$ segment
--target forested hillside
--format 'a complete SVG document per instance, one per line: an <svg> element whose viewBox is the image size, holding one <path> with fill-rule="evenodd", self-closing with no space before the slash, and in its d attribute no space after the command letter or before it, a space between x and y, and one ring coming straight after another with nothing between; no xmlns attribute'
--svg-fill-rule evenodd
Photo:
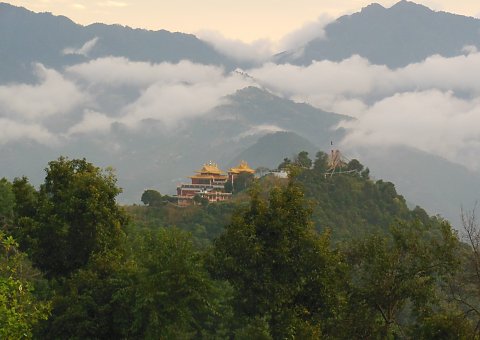
<svg viewBox="0 0 480 340"><path fill-rule="evenodd" d="M420 208L408 209L403 198L397 194L392 183L370 180L368 170L356 160L341 164L335 171L327 167L327 156L320 151L312 161L303 151L293 159L284 159L281 165L289 169L290 179L279 179L269 175L253 182L246 190L237 190L232 201L181 208L174 205L171 198L151 191L142 198L147 206L119 207L115 200L120 191L113 170L99 168L84 160L57 159L48 164L44 183L37 189L30 185L27 178L0 181L0 338L83 339L275 339L366 338L399 339L478 338L480 299L478 269L480 232L473 215L464 215L469 244L462 243L446 221L430 217Z"/></svg>
<svg viewBox="0 0 480 340"><path fill-rule="evenodd" d="M437 226L442 222L437 217L429 217L422 208L409 209L404 198L396 192L394 184L382 180L374 181L369 178L369 169L364 167L359 161L353 160L344 166L348 174L332 174L328 172L328 156L322 152L318 152L313 160L308 157L308 153L302 152L306 158L307 167L302 167L295 180L301 185L308 203L312 209L312 220L318 233L327 229L331 230L333 239L337 241L364 236L374 232L385 232L389 226L398 221L412 222L418 220L425 224L431 224ZM200 240L211 241L221 233L235 211L247 204L249 199L245 192L237 194L233 201L205 206L193 206L180 209L171 204L166 204L166 200L148 207L136 206L126 207L137 225L153 228L159 225L166 226L176 226L191 233ZM257 184L262 191L266 191L285 182L272 175L268 175L259 179ZM285 159L284 163L295 165L298 161L298 154L293 160Z"/></svg>

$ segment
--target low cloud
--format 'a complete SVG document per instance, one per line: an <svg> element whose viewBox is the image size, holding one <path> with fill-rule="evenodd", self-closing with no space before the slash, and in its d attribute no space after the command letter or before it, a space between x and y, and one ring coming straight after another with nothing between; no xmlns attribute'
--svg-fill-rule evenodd
<svg viewBox="0 0 480 340"><path fill-rule="evenodd" d="M67 68L67 74L83 83L85 87L95 91L99 97L110 95L116 91L120 91L126 97L125 92L132 97L115 116L115 121L123 124L131 128L136 128L142 122L150 119L159 121L170 127L174 126L180 120L201 115L218 105L223 97L239 89L252 84L252 80L237 73L226 74L222 67L197 64L187 61L182 61L176 64L168 63L153 64L145 62L133 62L125 58L116 58L112 57L99 59ZM93 128L89 121L94 121L103 117L90 113L85 117L88 121L83 121L69 133L74 133ZM113 115L105 112L101 126L105 127L107 122L112 122L104 118ZM97 103L102 99L98 98Z"/></svg>
<svg viewBox="0 0 480 340"><path fill-rule="evenodd" d="M370 107L356 120L345 121L340 125L350 131L342 144L349 146L373 146L404 145L416 148L427 152L441 155L446 158L465 164L472 168L479 168L480 164L476 157L472 159L465 157L473 151L480 152L480 99L466 100L457 98L450 92L443 92L436 89L427 91L398 94L381 100Z"/></svg>
<svg viewBox="0 0 480 340"><path fill-rule="evenodd" d="M160 122L169 129L175 127L180 121L202 115L221 103L224 97L240 89L253 84L253 80L234 72L228 74L220 67L196 64L188 61L182 61L176 64L168 63L153 64L146 62L133 62L127 59L110 57L95 60L67 67L63 73L36 64L38 84L19 84L0 86L0 119L8 119L8 126L15 124L13 131L24 131L16 133L3 134L2 142L15 139L30 132L34 139L48 144L56 138L69 138L77 135L109 133L113 124L118 123L127 128L136 129L143 121L154 120ZM54 128L55 132L49 131L47 126Z"/></svg>
<svg viewBox="0 0 480 340"><path fill-rule="evenodd" d="M154 64L146 62L137 62L121 57L109 57L98 59L68 67L66 71L69 75L87 83L91 86L97 85L108 88L117 87L124 87L145 88L156 83L162 83L166 85L179 83L194 84L206 81L214 82L221 81L224 77L224 70L219 67L207 65L196 64L189 61L182 61L176 64L168 63L164 63Z"/></svg>
<svg viewBox="0 0 480 340"><path fill-rule="evenodd" d="M14 85L0 86L0 116L8 117L23 121L37 121L51 116L69 112L83 103L87 100L87 96L72 82L56 71L48 69L38 63L35 67L37 76L39 79L39 84L32 85L28 84L18 84Z"/></svg>
<svg viewBox="0 0 480 340"><path fill-rule="evenodd" d="M108 132L114 120L106 115L95 111L90 110L86 110L83 117L82 121L76 124L69 129L66 135L68 136L76 134L83 134L95 132Z"/></svg>
<svg viewBox="0 0 480 340"><path fill-rule="evenodd" d="M48 145L53 145L58 143L58 138L51 133L45 128L38 124L30 124L20 123L13 120L4 118L0 118L0 144L5 144L9 142L22 141L34 141L41 144Z"/></svg>
<svg viewBox="0 0 480 340"><path fill-rule="evenodd" d="M225 96L249 85L258 85L296 101L309 103L324 110L350 115L356 118L340 125L348 131L343 146L365 146L406 145L439 155L474 169L480 169L480 128L480 84L476 75L480 73L480 53L470 49L468 54L451 58L433 56L422 62L396 69L370 64L366 59L356 56L339 62L325 61L315 62L308 66L266 64L246 71L226 73L223 68L184 61L177 63L160 63L134 62L124 58L108 57L70 66L60 73L37 64L38 84L21 84L0 86L0 118L2 122L1 143L26 137L45 144L77 135L109 134L113 125L134 129L151 120L159 122L168 129L173 129L184 120L201 116L223 102ZM63 118L56 135L47 129L46 123L58 118ZM268 130L275 131L276 126L258 126L244 134L258 134Z"/></svg>
<svg viewBox="0 0 480 340"><path fill-rule="evenodd" d="M274 43L267 39L260 39L250 43L246 43L240 40L227 38L217 31L204 30L197 32L197 36L211 45L219 52L240 62L250 62L259 63L270 59L274 52Z"/></svg>
<svg viewBox="0 0 480 340"><path fill-rule="evenodd" d="M248 43L242 41L237 39L231 39L224 36L219 31L203 30L196 33L197 36L211 45L219 52L240 62L261 63L270 60L274 54L289 50L296 50L299 54L303 53L302 47L306 45L311 40L319 38L321 39L325 38L325 27L335 19L326 15L322 15L315 21L305 23L302 27L287 34L278 41L274 41L267 39L261 39Z"/></svg>
<svg viewBox="0 0 480 340"><path fill-rule="evenodd" d="M144 120L151 119L158 120L171 127L181 120L202 115L221 103L223 97L251 84L239 75L233 74L219 81L206 81L194 84L187 84L181 83L165 85L160 82L151 86L134 102L127 106L125 110L126 114L120 121L127 126L134 127Z"/></svg>
<svg viewBox="0 0 480 340"><path fill-rule="evenodd" d="M480 94L480 84L476 75L480 70L480 53L472 53L451 58L433 56L420 63L411 64L403 68L392 70L385 66L370 64L367 59L357 56L346 59L340 62L324 61L317 61L308 66L299 66L287 64L280 65L269 63L261 67L248 72L264 85L283 93L287 96L300 95L310 98L318 97L323 98L383 98L401 92L421 91L436 88L446 91L451 90L472 96ZM313 104L321 107L325 104L330 105L329 103L313 100Z"/></svg>
<svg viewBox="0 0 480 340"><path fill-rule="evenodd" d="M68 47L70 48L66 48L61 52L65 55L79 55L88 56L91 51L95 46L100 38L96 37L86 42L82 47L78 48L79 49Z"/></svg>
<svg viewBox="0 0 480 340"><path fill-rule="evenodd" d="M247 137L255 135L262 135L266 134L271 133L286 131L286 130L276 125L267 124L263 124L261 125L253 126L248 130L235 137L234 140L239 140L244 138Z"/></svg>
<svg viewBox="0 0 480 340"><path fill-rule="evenodd" d="M467 45L462 48L462 52L465 52L463 53L468 54L477 53L478 51L477 47L474 45Z"/></svg>
<svg viewBox="0 0 480 340"><path fill-rule="evenodd" d="M477 156L480 151L480 84L476 75L480 72L480 53L469 48L468 54L450 58L433 56L420 63L412 64L402 68L393 70L385 66L372 65L366 59L355 56L340 62L322 61L305 66L266 64L259 68L248 71L261 85L296 101L307 102L322 109L352 116L357 119L341 124L347 131L347 136L344 142L344 146L364 146L407 145L444 157L473 169L480 170L480 163Z"/></svg>
<svg viewBox="0 0 480 340"><path fill-rule="evenodd" d="M326 39L325 27L336 19L327 15L321 15L316 21L308 22L298 29L289 33L282 38L279 43L279 51L285 51L298 49L304 46L309 42L315 39Z"/></svg>

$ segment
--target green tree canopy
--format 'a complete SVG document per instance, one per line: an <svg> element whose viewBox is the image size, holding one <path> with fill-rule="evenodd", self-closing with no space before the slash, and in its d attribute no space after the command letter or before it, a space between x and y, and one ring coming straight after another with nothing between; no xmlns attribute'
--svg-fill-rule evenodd
<svg viewBox="0 0 480 340"><path fill-rule="evenodd" d="M293 163L292 162L289 158L286 157L278 166L277 168L280 170L288 168L289 165Z"/></svg>
<svg viewBox="0 0 480 340"><path fill-rule="evenodd" d="M402 223L391 228L389 235L373 235L360 240L347 243L345 250L350 265L351 281L351 300L349 305L352 310L350 321L355 320L349 327L350 331L362 336L375 334L383 338L402 337L409 331L408 326L414 324L414 320L420 320L433 311L431 307L436 303L436 291L440 280L458 267L457 251L459 244L458 239L447 223L442 224L441 230L433 230L419 223ZM410 321L405 325L406 312Z"/></svg>
<svg viewBox="0 0 480 340"><path fill-rule="evenodd" d="M141 197L141 201L146 205L151 206L159 206L163 204L164 200L161 194L157 191L152 189L149 189L144 191Z"/></svg>
<svg viewBox="0 0 480 340"><path fill-rule="evenodd" d="M82 159L69 160L63 157L49 163L45 183L40 187L37 213L34 218L36 223L35 236L37 243L32 255L34 263L50 277L69 275L73 271L82 267L87 263L93 253L109 251L115 248L122 234L122 227L127 221L125 213L117 206L115 198L121 191L116 185L116 179L111 169L103 170Z"/></svg>
<svg viewBox="0 0 480 340"><path fill-rule="evenodd" d="M24 254L18 251L18 245L11 236L7 236L0 229L0 339L20 339L32 337L32 329L39 321L47 318L49 314L50 306L48 302L37 299L33 293L33 278L39 274L34 270Z"/></svg>
<svg viewBox="0 0 480 340"><path fill-rule="evenodd" d="M246 189L251 186L254 181L254 175L250 173L242 172L235 177L233 185L233 192L238 193L245 190Z"/></svg>
<svg viewBox="0 0 480 340"><path fill-rule="evenodd" d="M312 161L308 156L308 152L304 151L301 151L296 157L294 163L296 165L302 168L309 169L312 167Z"/></svg>
<svg viewBox="0 0 480 340"><path fill-rule="evenodd" d="M237 311L252 318L266 317L273 338L283 338L302 334L307 329L314 334L327 324L326 320L336 313L336 308L340 305L337 287L340 270L336 267L339 259L337 254L329 249L329 234L318 235L313 228L310 218L311 211L299 186L291 179L287 186L273 189L267 202L260 198L259 193L253 190L249 209L234 216L230 225L227 226L224 234L214 241L212 271L220 278L228 280L235 289Z"/></svg>
<svg viewBox="0 0 480 340"><path fill-rule="evenodd" d="M134 316L132 327L134 334L141 338L159 339L164 338L197 338L201 336L203 331L214 330L216 325L222 318L219 312L216 300L213 281L203 265L203 259L201 253L195 249L191 236L184 232L175 228L169 229L162 229L141 233L135 242L137 251L135 255L139 270L137 278L138 285L135 289Z"/></svg>
<svg viewBox="0 0 480 340"><path fill-rule="evenodd" d="M15 205L15 196L13 192L12 185L7 179L3 178L0 181L0 227L6 227L6 225L11 223L13 218L14 211Z"/></svg>

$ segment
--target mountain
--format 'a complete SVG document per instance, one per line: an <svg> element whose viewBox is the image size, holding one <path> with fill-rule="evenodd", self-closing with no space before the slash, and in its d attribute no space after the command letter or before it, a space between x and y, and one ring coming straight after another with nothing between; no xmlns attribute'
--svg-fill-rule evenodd
<svg viewBox="0 0 480 340"><path fill-rule="evenodd" d="M369 149L357 150L355 155L364 163L368 165L372 171L373 176L394 182L398 191L404 195L409 202L420 205L432 214L438 214L452 222L455 227L461 227L461 209L471 210L480 197L480 174L473 172L458 164L449 161L443 158L416 149L405 147L394 147L387 149Z"/></svg>
<svg viewBox="0 0 480 340"><path fill-rule="evenodd" d="M392 68L402 67L412 63L419 62L428 57L436 54L447 57L457 56L465 53L463 48L470 46L480 47L480 19L443 12L436 12L422 5L403 0L388 9L375 3L363 8L361 12L339 18L325 27L325 36L311 41L304 46L297 50L283 52L273 58L279 63L290 63L302 65L307 65L315 61L325 60L338 61L348 58L356 54L368 59L372 64L386 65Z"/></svg>
<svg viewBox="0 0 480 340"><path fill-rule="evenodd" d="M177 184L208 160L216 161L224 170L244 158L253 167L275 167L282 159L302 150L308 151L313 159L317 150L329 151L332 140L337 146L345 135L345 131L336 127L340 121L352 118L284 98L268 89L253 86L242 88L246 84L265 83L260 81L241 82L236 72L229 72L236 64L193 35L163 31L150 31L114 25L95 24L84 27L65 17L44 13L35 13L0 2L0 84L14 82L20 85L0 86L0 141L1 177L29 176L34 184L42 183L46 163L62 155L72 158L85 158L101 167L116 167L120 186L125 189L121 197L122 203L138 202L145 188L159 189L162 194L173 193ZM373 62L396 67L420 60L434 53L448 56L461 54L465 45L479 46L479 20L432 10L410 2L403 1L390 8L374 4L353 15L342 17L326 27L326 39L317 39L305 45L303 57L293 58L298 51L291 51L277 57L279 61L303 64L322 59L339 60L358 53ZM385 152L375 149L343 150L350 158L355 157L371 168L373 177L395 181L399 191L410 202L424 206L431 213L439 213L458 224L461 203L468 208L477 200L480 189L480 176L446 160L417 150L395 148ZM217 78L240 85L230 86L237 92L217 91L221 84L214 76L207 92L200 92L196 82L212 75L195 76L199 71L187 65L182 71L191 76L169 83L162 73L129 81L128 75L137 76L136 68L117 82L117 77L105 79L97 75L98 69L90 68L80 75L64 67L72 65L84 68L107 56L124 57L125 61L174 62L184 59L203 64L223 65L227 71ZM47 67L59 70L60 77L55 74L46 80L34 79L32 63L42 63ZM68 129L82 124L84 117L94 116L89 124L105 124L105 128L70 134ZM176 91L182 92L180 98L188 98L191 111L186 118L176 118L178 101ZM29 139L30 135L50 133L56 137L57 143L40 143ZM122 118L133 113L145 118L135 127L124 125ZM216 97L211 105L201 106L204 97ZM66 105L70 92L82 98L72 98L73 104ZM159 117L171 118L176 123L170 126ZM162 95L161 104L150 102ZM59 90L65 86L75 88L65 92ZM120 67L115 69L116 75L126 70ZM154 69L165 65L148 65ZM20 128L22 132L18 138L15 134ZM194 95L183 97L185 91ZM94 74L94 80L87 78Z"/></svg>
<svg viewBox="0 0 480 340"><path fill-rule="evenodd" d="M243 151L231 161L229 165L233 166L238 164L242 160L248 160L249 163L254 164L258 167L260 166L269 168L271 169L276 168L285 157L292 159L301 151L308 151L310 158L314 158L316 153L320 149L307 139L293 132L275 132L277 133L268 134L259 138L254 144Z"/></svg>
<svg viewBox="0 0 480 340"><path fill-rule="evenodd" d="M430 218L422 208L416 207L412 209L408 207L404 197L398 193L393 183L374 179L369 179L366 173L348 173L325 176L326 164L319 162L311 169L305 169L299 173L297 179L303 188L305 196L310 202L313 213L313 221L317 230L321 232L328 228L332 233L332 238L335 242L358 238L376 232L385 233L391 225L403 222L410 223L415 220L431 226L431 231L438 230L439 223L437 218ZM175 226L190 232L204 244L219 236L230 219L235 210L248 204L247 194L241 193L233 196L232 200L200 207L198 206L182 207L180 214L177 206L169 204L153 208L135 205L126 207L137 224L145 227L154 228L161 226ZM311 146L302 138L292 133L279 132L261 137L255 145L257 150L261 150L261 146L268 146L263 156L277 166L284 158L275 159L268 153L271 149L275 154L280 147L271 144L287 142L282 146L289 147L296 145L301 148ZM259 179L258 184L262 192L268 192L272 187L281 185L282 181L269 174ZM262 156L262 153L244 154L251 156Z"/></svg>
<svg viewBox="0 0 480 340"><path fill-rule="evenodd" d="M254 86L250 86L240 90L234 94L226 97L227 105L221 105L214 109L210 114L212 116L220 115L225 118L236 121L236 124L244 124L245 128L249 127L248 133L254 133L258 131L270 132L283 130L294 132L308 139L314 144L321 147L325 147L329 146L331 141L339 141L344 135L344 130L333 128L342 120L347 120L352 119L345 115L324 111L305 103L299 103L279 96L265 89L262 89ZM225 135L232 135L230 132Z"/></svg>
<svg viewBox="0 0 480 340"><path fill-rule="evenodd" d="M50 68L60 69L65 66L101 57L112 56L123 56L133 61L164 62L177 62L184 59L203 64L224 65L228 70L233 68L237 65L231 60L215 51L210 45L190 34L168 32L164 30L152 31L115 25L94 24L87 26L78 25L66 17L60 16L55 16L50 13L35 13L21 7L17 7L4 3L0 3L0 69L0 83L32 81L32 63L41 63Z"/></svg>
<svg viewBox="0 0 480 340"><path fill-rule="evenodd" d="M272 149L272 155L279 155L280 159L306 149L314 154L315 150L333 140L340 140L343 135L343 130L335 130L335 125L348 117L316 109L306 104L293 102L256 87L247 87L223 98L221 105L194 118L186 119L176 127L166 127L162 122L151 119L145 121L135 130L116 122L112 127L111 131L105 134L78 134L64 141L62 145L49 147L23 140L3 145L0 149L0 158L4 160L0 177L5 176L9 178L25 175L35 184L41 183L44 175L42 171L48 161L63 155L73 158L85 158L101 167L112 166L117 170L119 184L124 190L120 200L124 203L139 202L143 190L147 188L157 189L163 194L175 192L176 185L183 181L204 163L210 160L217 162L224 170L244 156L252 167L276 165L276 161L266 164L263 158L250 153L249 148L256 144L259 148L266 142L278 142L277 149ZM260 137L279 131L292 132L275 135L274 140L267 138L258 142Z"/></svg>

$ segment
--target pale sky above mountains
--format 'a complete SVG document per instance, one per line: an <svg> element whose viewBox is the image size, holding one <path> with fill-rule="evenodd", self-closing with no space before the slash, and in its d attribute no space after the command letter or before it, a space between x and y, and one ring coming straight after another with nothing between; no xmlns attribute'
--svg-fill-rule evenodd
<svg viewBox="0 0 480 340"><path fill-rule="evenodd" d="M36 12L51 12L56 15L64 15L81 24L99 22L111 24L116 23L137 28L160 29L192 33L210 37L215 34L215 40L220 36L230 39L236 39L250 43L257 41L254 48L259 48L264 40L278 43L283 47L290 47L289 41L295 31L308 35L312 30L343 14L350 14L373 2L379 3L385 7L389 7L397 2L397 0L294 0L241 0L181 0L169 1L147 0L11 0L10 4L23 7ZM470 16L480 17L480 0L416 0L416 2L434 9Z"/></svg>

